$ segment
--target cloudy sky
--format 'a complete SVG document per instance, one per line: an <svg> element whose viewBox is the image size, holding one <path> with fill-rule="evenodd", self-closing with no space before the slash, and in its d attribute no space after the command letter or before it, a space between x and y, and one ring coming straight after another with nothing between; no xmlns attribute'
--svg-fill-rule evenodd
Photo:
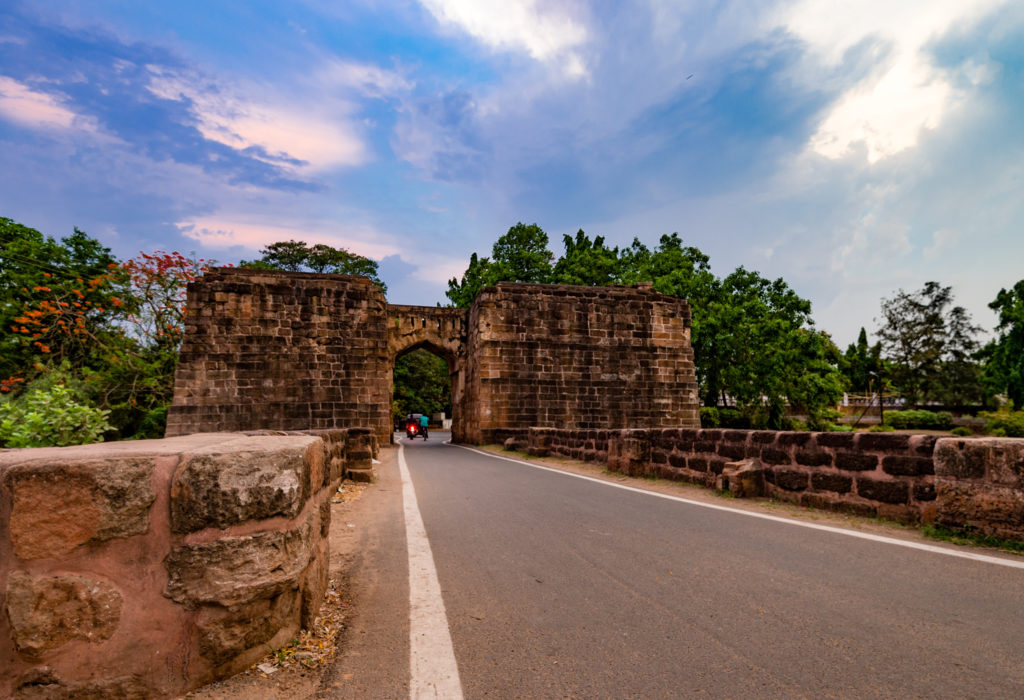
<svg viewBox="0 0 1024 700"><path fill-rule="evenodd" d="M562 235L580 229L624 246L637 236L649 246L673 230L710 255L719 276L741 265L778 277L813 302L816 322L845 346L863 325L873 331L881 297L934 280L953 286L956 296L987 329L995 322L987 303L1024 274L1024 4L1017 0L793 0L596 0L322 0L146 3L114 0L6 1L0 11L0 214L58 237L79 226L126 259L143 250L178 250L229 262L255 257L266 243L293 238L336 245L379 260L392 302L430 305L443 300L447 279L462 272L472 251L487 254L493 241L518 221L542 225L560 254Z"/></svg>

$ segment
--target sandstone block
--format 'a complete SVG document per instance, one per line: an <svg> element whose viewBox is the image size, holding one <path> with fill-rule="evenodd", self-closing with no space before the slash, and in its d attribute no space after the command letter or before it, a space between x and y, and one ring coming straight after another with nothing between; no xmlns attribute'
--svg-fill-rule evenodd
<svg viewBox="0 0 1024 700"><path fill-rule="evenodd" d="M1013 488L1024 489L1024 439L1002 438L976 438L972 439L942 438L936 442L934 460L936 477L962 479L984 479L994 484Z"/></svg>
<svg viewBox="0 0 1024 700"><path fill-rule="evenodd" d="M889 455L882 458L882 467L885 472L893 475L904 476L909 476L930 475L934 471L932 458L928 457L922 457L893 455Z"/></svg>
<svg viewBox="0 0 1024 700"><path fill-rule="evenodd" d="M765 487L765 466L757 460L753 459L739 461L725 464L722 473L716 477L716 489L721 490L727 490L737 498L759 497L764 495Z"/></svg>
<svg viewBox="0 0 1024 700"><path fill-rule="evenodd" d="M204 608L197 621L200 654L215 665L221 665L256 647L260 647L257 658L267 650L264 644L283 629L299 630L301 602L299 592L291 588L285 588L275 595L232 606L226 609L216 608Z"/></svg>
<svg viewBox="0 0 1024 700"><path fill-rule="evenodd" d="M847 476L830 472L816 472L811 475L811 488L817 491L830 491L838 493L847 493L851 490L853 481L852 477Z"/></svg>
<svg viewBox="0 0 1024 700"><path fill-rule="evenodd" d="M146 700L151 696L142 680L133 676L124 676L84 682L63 682L49 667L43 666L32 669L19 679L13 696L14 700Z"/></svg>
<svg viewBox="0 0 1024 700"><path fill-rule="evenodd" d="M311 528L308 522L300 528L282 532L267 532L223 539L211 543L175 546L164 562L169 576L165 595L178 603L193 606L204 603L214 603L224 606L231 606L274 597L284 590L298 587L300 577L309 562L311 551Z"/></svg>
<svg viewBox="0 0 1024 700"><path fill-rule="evenodd" d="M816 442L819 447L852 448L854 443L854 433L832 432L830 433L818 433L816 436Z"/></svg>
<svg viewBox="0 0 1024 700"><path fill-rule="evenodd" d="M1020 489L968 482L948 481L942 480L935 483L937 512L936 521L942 524L958 528L970 527L982 532L1019 540L1024 538L1024 493Z"/></svg>
<svg viewBox="0 0 1024 700"><path fill-rule="evenodd" d="M802 471L782 469L778 469L768 473L767 481L775 484L778 488L790 491L802 491L808 489L809 477L808 473Z"/></svg>
<svg viewBox="0 0 1024 700"><path fill-rule="evenodd" d="M878 457L874 455L867 455L854 452L838 452L835 457L835 466L840 469L850 471L871 471L876 469L878 465Z"/></svg>
<svg viewBox="0 0 1024 700"><path fill-rule="evenodd" d="M909 484L904 481L888 481L860 477L856 482L857 494L866 499L891 504L904 504L909 500Z"/></svg>
<svg viewBox="0 0 1024 700"><path fill-rule="evenodd" d="M321 483L324 466L324 448L319 438L304 436L249 436L244 439L244 449L240 448L241 441L230 441L222 447L210 447L185 455L174 474L171 489L171 512L172 530L177 533L187 533L210 527L224 528L250 520L280 516L291 518L298 515L312 491L312 480Z"/></svg>
<svg viewBox="0 0 1024 700"><path fill-rule="evenodd" d="M797 464L814 467L823 466L830 466L832 463L832 455L827 452L822 451L802 450L797 450L795 454L795 460Z"/></svg>
<svg viewBox="0 0 1024 700"><path fill-rule="evenodd" d="M87 458L81 449L72 452L50 449L45 462L34 461L13 466L5 475L5 485L11 494L10 536L17 556L23 559L37 559L61 556L90 541L101 541L144 534L149 530L149 508L155 499L150 480L154 464L151 458L121 458L111 455L104 459L105 450L95 448Z"/></svg>
<svg viewBox="0 0 1024 700"><path fill-rule="evenodd" d="M110 638L119 624L123 598L114 586L106 582L73 575L35 576L16 571L11 573L8 579L6 594L6 613L10 621L13 640L19 652L32 656L36 656L60 647L73 639L99 643Z"/></svg>

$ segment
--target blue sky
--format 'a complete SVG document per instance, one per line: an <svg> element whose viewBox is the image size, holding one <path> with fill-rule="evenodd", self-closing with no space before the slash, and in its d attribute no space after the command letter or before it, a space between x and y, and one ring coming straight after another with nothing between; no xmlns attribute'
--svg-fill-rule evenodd
<svg viewBox="0 0 1024 700"><path fill-rule="evenodd" d="M127 259L140 251L179 250L227 262L256 257L264 244L289 239L329 243L379 260L393 303L432 305L444 300L447 279L462 272L472 251L487 255L494 240L518 221L542 225L560 254L562 236L583 229L621 246L638 237L650 246L672 231L710 255L714 272L723 276L740 265L786 281L813 304L816 324L845 346L863 325L873 331L881 297L934 280L953 286L956 297L987 330L995 321L986 303L1024 276L1024 4L1005 0L720 1L442 0L144 3L15 1L0 12L0 214L59 237L79 226Z"/></svg>

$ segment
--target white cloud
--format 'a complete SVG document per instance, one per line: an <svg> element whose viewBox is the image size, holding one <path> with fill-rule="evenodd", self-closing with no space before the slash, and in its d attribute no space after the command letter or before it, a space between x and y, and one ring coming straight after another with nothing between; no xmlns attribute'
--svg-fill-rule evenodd
<svg viewBox="0 0 1024 700"><path fill-rule="evenodd" d="M67 130L76 129L89 132L96 132L97 127L94 119L78 114L66 106L63 99L52 94L35 91L28 86L5 76L0 76L0 118L28 128L47 130Z"/></svg>
<svg viewBox="0 0 1024 700"><path fill-rule="evenodd" d="M327 88L351 88L368 97L387 97L407 92L413 88L414 84L399 72L385 69L373 64L338 60L331 60L320 74L320 82Z"/></svg>
<svg viewBox="0 0 1024 700"><path fill-rule="evenodd" d="M810 141L811 150L831 159L843 158L859 144L864 144L868 161L873 163L915 146L922 130L937 128L953 105L965 95L953 84L949 75L929 62L926 52L927 44L955 27L967 23L1004 4L1007 0L918 0L893 3L888 0L866 0L854 3L823 3L817 0L802 0L783 11L776 21L808 44L811 64L833 69L842 62L847 51L866 39L888 47L886 62L839 97L824 118ZM973 84L990 78L992 67L971 62L963 67L965 76ZM808 79L820 78L821 70L814 70Z"/></svg>
<svg viewBox="0 0 1024 700"><path fill-rule="evenodd" d="M149 66L152 77L148 86L150 92L161 98L178 101L189 100L198 128L205 138L239 150L256 147L266 153L255 157L285 169L321 171L333 168L359 165L369 160L370 154L351 115L353 107L341 100L319 93L302 100L283 95L252 97L264 87L251 86L245 91L201 81L197 77L168 72L156 66ZM297 167L291 160L302 161L303 165Z"/></svg>
<svg viewBox="0 0 1024 700"><path fill-rule="evenodd" d="M580 78L587 76L587 67L576 50L588 40L588 33L584 24L562 3L540 2L536 0L506 0L490 3L477 0L420 0L421 4L442 24L455 25L491 48L498 50L522 50L540 62L557 64L568 78Z"/></svg>

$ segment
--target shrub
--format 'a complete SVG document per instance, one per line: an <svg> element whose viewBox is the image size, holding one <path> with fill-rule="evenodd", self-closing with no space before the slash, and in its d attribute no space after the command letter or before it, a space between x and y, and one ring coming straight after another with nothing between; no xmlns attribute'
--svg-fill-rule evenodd
<svg viewBox="0 0 1024 700"><path fill-rule="evenodd" d="M700 420L700 424L702 428L716 428L720 426L720 417L718 409L714 407L705 407L707 406L699 408Z"/></svg>
<svg viewBox="0 0 1024 700"><path fill-rule="evenodd" d="M869 432L891 432L895 430L892 425L881 424L877 424L869 427Z"/></svg>
<svg viewBox="0 0 1024 700"><path fill-rule="evenodd" d="M33 389L18 397L0 405L0 444L11 448L77 445L99 441L104 432L113 429L106 419L109 412L76 402L73 392L63 385L54 385L47 390Z"/></svg>
<svg viewBox="0 0 1024 700"><path fill-rule="evenodd" d="M985 425L986 433L993 436L1004 437L1024 437L1024 411L1013 411L1011 405L1003 409L995 412L981 412L977 415L986 421Z"/></svg>
<svg viewBox="0 0 1024 700"><path fill-rule="evenodd" d="M141 439L162 438L165 432L167 419L167 415L169 406L164 405L148 411L145 415L133 437Z"/></svg>
<svg viewBox="0 0 1024 700"><path fill-rule="evenodd" d="M903 410L901 411L890 411L885 414L885 423L896 429L915 429L948 430L953 427L953 418L951 413L943 411L938 413L925 410Z"/></svg>
<svg viewBox="0 0 1024 700"><path fill-rule="evenodd" d="M973 435L972 431L968 428L964 426L958 426L953 428L951 432L954 435L963 437L967 437Z"/></svg>
<svg viewBox="0 0 1024 700"><path fill-rule="evenodd" d="M722 408L718 410L720 419L719 427L735 429L750 429L752 425L750 417L743 414L739 409L733 408Z"/></svg>

